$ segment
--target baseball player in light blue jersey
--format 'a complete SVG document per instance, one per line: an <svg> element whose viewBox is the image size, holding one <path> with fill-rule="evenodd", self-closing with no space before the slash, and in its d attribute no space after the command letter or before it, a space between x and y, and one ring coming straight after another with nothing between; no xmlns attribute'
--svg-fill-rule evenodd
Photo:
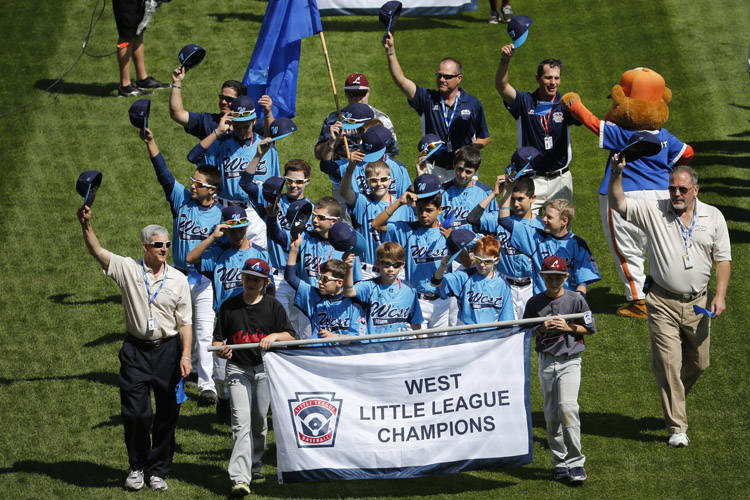
<svg viewBox="0 0 750 500"><path fill-rule="evenodd" d="M246 211L246 217L252 222L248 226L248 239L266 249L266 234L265 225L251 206L249 196L239 185L241 174L254 158L263 137L253 132L253 126L256 116L252 99L246 96L240 96L231 103L232 111L220 119L217 129L202 140L188 153L188 160L194 163L204 163L216 166L220 171L222 178L217 194L219 203L224 207L231 205L242 206ZM260 185L266 178L279 175L278 155L275 148L269 148L258 162L255 170L254 181Z"/></svg>
<svg viewBox="0 0 750 500"><path fill-rule="evenodd" d="M474 268L467 270L459 270L445 274L450 257L445 257L437 271L433 274L432 283L440 287L441 297L453 296L457 298L459 307L458 316L459 324L478 324L510 320L514 319L511 294L511 290L503 278L495 269L499 258L500 244L494 236L485 236L476 242L472 257Z"/></svg>
<svg viewBox="0 0 750 500"><path fill-rule="evenodd" d="M215 316L212 308L213 292L211 281L197 271L193 265L187 263L186 258L189 252L208 236L221 221L221 209L213 199L221 176L215 166L199 165L190 180L189 190L177 181L168 169L164 158L160 152L150 129L146 128L141 135L145 143L158 180L170 205L173 218L173 232L174 246L173 253L174 267L188 276L194 313L194 335L197 346L193 351L198 378L198 387L200 392L199 403L208 405L216 403L217 393L215 380L224 381L224 372L221 360L207 351L207 347L211 345L214 320Z"/></svg>
<svg viewBox="0 0 750 500"><path fill-rule="evenodd" d="M428 328L444 327L449 325L449 300L441 297L437 289L431 282L431 277L440 264L441 259L448 253L438 218L442 209L442 195L439 178L432 174L422 174L415 179L413 188L414 192L407 191L372 221L372 227L376 230L385 232L385 239L399 243L406 251L405 273L406 281L412 285L417 291L424 320L423 324ZM390 222L390 218L399 208L416 201L417 221L411 222L400 221Z"/></svg>
<svg viewBox="0 0 750 500"><path fill-rule="evenodd" d="M375 261L380 274L375 278L361 281L355 284L353 278L354 259L353 255L348 255L344 261L347 266L347 274L343 292L345 296L358 299L366 309L368 333L373 334L415 330L420 329L423 319L416 290L398 277L405 263L405 253L403 247L397 243L388 241L379 246L376 252L377 256Z"/></svg>

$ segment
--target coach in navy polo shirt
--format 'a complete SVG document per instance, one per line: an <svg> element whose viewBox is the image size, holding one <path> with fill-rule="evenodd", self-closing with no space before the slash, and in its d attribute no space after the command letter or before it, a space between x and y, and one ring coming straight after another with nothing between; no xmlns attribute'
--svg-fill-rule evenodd
<svg viewBox="0 0 750 500"><path fill-rule="evenodd" d="M495 77L495 87L502 98L507 109L516 120L518 129L518 147L532 146L543 154L535 160L535 190L536 198L531 209L537 213L549 199L562 198L572 202L573 183L569 168L571 153L569 126L578 123L562 106L558 92L562 62L556 59L546 59L539 64L536 77L539 88L531 93L518 91L508 83L508 65L515 51L514 44L507 44L501 48L501 58Z"/></svg>
<svg viewBox="0 0 750 500"><path fill-rule="evenodd" d="M406 78L396 56L394 41L392 33L387 33L382 40L388 59L389 71L395 83L407 97L411 106L422 116L423 134L432 133L438 135L445 142L445 147L435 155L435 164L440 168L433 172L444 182L453 178L453 158L456 151L463 146L470 144L479 149L487 145L490 139L483 108L480 101L459 87L463 77L460 63L452 58L445 58L440 62L436 76L437 90L429 90L418 86L412 81Z"/></svg>

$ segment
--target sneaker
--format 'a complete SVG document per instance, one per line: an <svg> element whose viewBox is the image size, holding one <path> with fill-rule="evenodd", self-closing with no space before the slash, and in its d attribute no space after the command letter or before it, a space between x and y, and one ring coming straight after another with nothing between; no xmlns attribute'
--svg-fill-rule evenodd
<svg viewBox="0 0 750 500"><path fill-rule="evenodd" d="M250 488L248 484L243 482L238 482L233 485L231 492L232 496L245 496L251 494Z"/></svg>
<svg viewBox="0 0 750 500"><path fill-rule="evenodd" d="M689 438L687 437L686 433L675 433L670 436L668 443L669 447L684 447L688 446L689 442Z"/></svg>
<svg viewBox="0 0 750 500"><path fill-rule="evenodd" d="M150 91L139 88L131 84L127 86L118 86L118 97L126 97L147 95L151 93Z"/></svg>
<svg viewBox="0 0 750 500"><path fill-rule="evenodd" d="M570 477L570 473L567 467L563 466L556 466L553 470L553 479L556 481L561 481Z"/></svg>
<svg viewBox="0 0 750 500"><path fill-rule="evenodd" d="M149 484L151 489L159 491L168 489L168 485L164 478L157 476L152 475L149 479Z"/></svg>
<svg viewBox="0 0 750 500"><path fill-rule="evenodd" d="M258 471L253 471L251 474L251 478L253 482L261 482L265 480L265 477L262 472Z"/></svg>
<svg viewBox="0 0 750 500"><path fill-rule="evenodd" d="M124 485L127 490L137 491L143 488L144 484L144 474L143 470L130 470Z"/></svg>
<svg viewBox="0 0 750 500"><path fill-rule="evenodd" d="M199 396L198 403L201 406L212 406L216 404L218 399L216 392L210 389L206 389L201 391Z"/></svg>
<svg viewBox="0 0 750 500"><path fill-rule="evenodd" d="M501 8L502 14L502 22L505 23L509 23L511 19L513 16L513 11L511 5L510 6L509 4Z"/></svg>
<svg viewBox="0 0 750 500"><path fill-rule="evenodd" d="M146 78L139 80L135 81L136 86L142 89L158 89L170 87L170 84L160 82L148 75Z"/></svg>
<svg viewBox="0 0 750 500"><path fill-rule="evenodd" d="M622 306L616 311L616 315L623 317L639 318L643 319L647 319L647 311L646 307L645 300L641 299L627 302L626 304Z"/></svg>
<svg viewBox="0 0 750 500"><path fill-rule="evenodd" d="M230 399L218 398L216 405L216 414L220 422L225 423L231 425L231 408Z"/></svg>
<svg viewBox="0 0 750 500"><path fill-rule="evenodd" d="M585 471L584 467L574 467L569 470L569 480L572 482L582 482L587 479L587 475Z"/></svg>
<svg viewBox="0 0 750 500"><path fill-rule="evenodd" d="M499 24L500 20L499 18L499 14L496 12L492 12L487 22L490 24Z"/></svg>

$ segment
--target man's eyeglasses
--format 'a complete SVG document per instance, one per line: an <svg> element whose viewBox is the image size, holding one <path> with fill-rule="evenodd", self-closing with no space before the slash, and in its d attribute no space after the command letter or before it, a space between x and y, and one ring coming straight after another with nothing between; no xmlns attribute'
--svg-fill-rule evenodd
<svg viewBox="0 0 750 500"><path fill-rule="evenodd" d="M242 218L229 220L225 222L224 223L231 227L236 226L247 224L249 223L249 219L246 217Z"/></svg>
<svg viewBox="0 0 750 500"><path fill-rule="evenodd" d="M167 247L165 248L170 248L171 246L171 242L169 241L163 242L165 241L155 241L157 242L153 242L147 243L154 248L160 249L161 248L165 246Z"/></svg>
<svg viewBox="0 0 750 500"><path fill-rule="evenodd" d="M334 217L323 214L317 213L318 212L313 212L311 216L312 216L312 218L319 221L320 222L328 220L334 221L338 221L338 217Z"/></svg>
<svg viewBox="0 0 750 500"><path fill-rule="evenodd" d="M305 184L311 180L308 178L302 179L298 179L287 177L285 177L286 183L300 186Z"/></svg>
<svg viewBox="0 0 750 500"><path fill-rule="evenodd" d="M397 262L383 261L379 261L378 263L378 267L383 268L391 267L395 269L397 269L401 268L404 264L404 262Z"/></svg>
<svg viewBox="0 0 750 500"><path fill-rule="evenodd" d="M195 185L196 187L203 188L215 188L215 186L208 184L203 183L203 182L191 177L190 180L190 184L191 186Z"/></svg>
<svg viewBox="0 0 750 500"><path fill-rule="evenodd" d="M218 96L219 100L222 100L226 102L231 104L234 101L235 97L230 96L222 94L219 94Z"/></svg>
<svg viewBox="0 0 750 500"><path fill-rule="evenodd" d="M435 74L438 80L439 79L450 80L457 77L461 75L461 74L462 73L450 75L452 74L445 74L437 72Z"/></svg>
<svg viewBox="0 0 750 500"><path fill-rule="evenodd" d="M485 259L475 256L474 255L474 260L477 264L481 264L488 265L494 264L495 258L491 258Z"/></svg>
<svg viewBox="0 0 750 500"><path fill-rule="evenodd" d="M245 118L250 117L255 115L255 111L254 110L251 110L247 111L232 111L230 112L230 116L234 118Z"/></svg>
<svg viewBox="0 0 750 500"><path fill-rule="evenodd" d="M327 275L320 275L319 280L321 283L325 284L331 281L343 281L342 279Z"/></svg>
<svg viewBox="0 0 750 500"><path fill-rule="evenodd" d="M675 186L671 185L667 187L670 193L675 193L679 190L680 194L684 195L688 193L692 187L679 186Z"/></svg>
<svg viewBox="0 0 750 500"><path fill-rule="evenodd" d="M383 177L375 177L367 178L367 181L371 184L383 183L388 182L391 180L391 176L385 176Z"/></svg>

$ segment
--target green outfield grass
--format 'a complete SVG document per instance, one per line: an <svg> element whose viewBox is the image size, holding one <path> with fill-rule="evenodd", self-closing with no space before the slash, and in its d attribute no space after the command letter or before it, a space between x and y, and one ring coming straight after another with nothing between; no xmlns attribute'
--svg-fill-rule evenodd
<svg viewBox="0 0 750 500"><path fill-rule="evenodd" d="M604 277L589 293L599 332L587 341L580 396L583 442L590 479L577 490L549 481L550 468L535 361L532 368L533 464L519 468L478 471L420 479L276 485L274 441L269 444L265 483L256 486L257 495L276 498L431 497L746 498L750 495L748 430L748 266L750 231L750 102L746 64L750 10L746 1L732 0L711 4L673 0L530 2L516 1L513 9L535 19L529 39L513 58L510 71L511 84L522 90L533 89L536 62L549 56L564 60L561 91L576 90L591 110L602 117L611 104L606 97L624 70L645 65L662 73L674 95L667 129L695 148L702 200L719 206L727 219L733 244L733 275L725 314L713 323L712 364L688 400L691 445L683 450L669 450L649 361L647 322L615 317L623 293L600 227L597 191L606 157L593 134L582 126L572 131L576 218L573 230L588 241ZM83 57L64 80L25 109L0 118L0 144L4 161L1 188L3 257L0 261L0 498L103 498L127 496L121 487L127 468L117 389L118 351L123 333L123 315L117 286L103 275L85 249L74 213L82 201L73 190L78 173L92 168L105 175L94 207L93 224L104 246L118 254L139 256L138 229L153 221L171 228L170 213L142 143L126 117L132 99L116 99L117 65L114 57ZM217 0L210 2L173 1L158 11L146 37L147 66L154 77L167 81L181 46L192 41L208 49L205 61L187 75L183 91L187 109L215 111L219 83L243 76L267 3L257 0ZM515 147L515 124L492 86L500 48L508 40L504 26L486 24L487 4L480 0L480 11L453 17L400 19L395 46L406 75L422 86L433 86L435 66L444 55L456 57L464 64L464 89L483 100L493 142L483 152L481 179L488 183L504 168ZM35 2L8 0L0 21L4 50L0 51L0 115L42 93L78 57L95 1ZM343 97L343 80L349 72L366 72L373 88L370 104L389 113L396 126L403 162L413 171L420 121L390 79L380 42L382 31L374 17L323 18L337 85ZM218 423L209 410L197 407L194 398L183 406L169 490L160 497L223 497L230 491L226 470L231 445L229 427ZM318 170L311 151L323 117L334 107L318 38L303 40L297 105L299 133L279 145L281 162L299 156L314 165L311 199L329 193L329 183ZM150 125L172 171L183 182L193 172L185 157L196 141L168 118L168 90L153 95ZM109 1L88 45L94 55L112 51L117 36Z"/></svg>

